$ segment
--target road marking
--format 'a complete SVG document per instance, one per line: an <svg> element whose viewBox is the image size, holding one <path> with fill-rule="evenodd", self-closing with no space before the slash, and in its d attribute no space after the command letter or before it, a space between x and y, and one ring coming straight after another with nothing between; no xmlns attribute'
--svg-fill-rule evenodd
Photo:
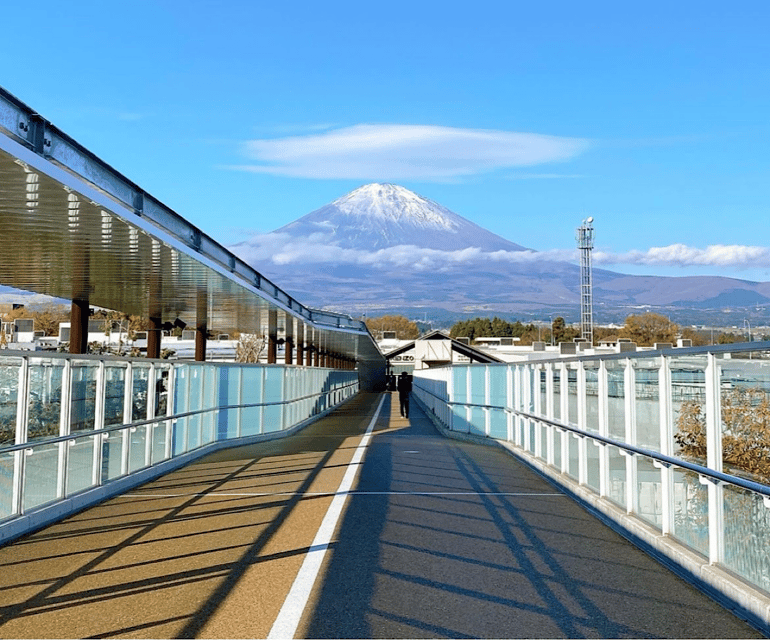
<svg viewBox="0 0 770 640"><path fill-rule="evenodd" d="M267 638L293 638L305 609L326 553L329 547L346 500L360 467L361 461L371 438L372 432L383 405L385 397L383 394L375 413L347 468L346 472L316 535L287 597L269 633Z"/></svg>

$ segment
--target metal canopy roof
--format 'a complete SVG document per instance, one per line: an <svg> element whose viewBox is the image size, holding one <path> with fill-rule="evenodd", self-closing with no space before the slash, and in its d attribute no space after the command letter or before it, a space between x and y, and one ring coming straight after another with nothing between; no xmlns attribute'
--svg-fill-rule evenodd
<svg viewBox="0 0 770 640"><path fill-rule="evenodd" d="M164 321L181 320L194 327L200 311L205 310L209 328L266 334L269 311L277 312L279 329L290 325L304 328L306 343L347 358L384 365L384 358L363 322L341 315L307 308L191 224L135 185L8 93L0 89L0 284L66 299L87 299L93 305L144 317L160 312Z"/></svg>

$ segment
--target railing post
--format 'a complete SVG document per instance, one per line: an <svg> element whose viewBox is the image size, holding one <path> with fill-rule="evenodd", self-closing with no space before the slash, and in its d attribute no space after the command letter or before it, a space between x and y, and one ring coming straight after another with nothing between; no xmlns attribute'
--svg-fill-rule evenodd
<svg viewBox="0 0 770 640"><path fill-rule="evenodd" d="M554 420L554 383L553 379L554 371L552 363L545 363L546 387L546 418ZM548 465L553 466L555 461L554 440L554 428L549 425L546 428L546 447L547 445L546 460Z"/></svg>
<svg viewBox="0 0 770 640"><path fill-rule="evenodd" d="M94 430L100 430L104 428L105 410L106 382L106 366L104 360L99 360L96 377L95 386ZM92 475L91 482L92 486L99 486L101 483L101 470L103 443L103 436L101 434L93 436L92 469Z"/></svg>
<svg viewBox="0 0 770 640"><path fill-rule="evenodd" d="M532 385L534 396L533 401L533 413L539 416L542 416L542 370L540 366L533 364L530 368L533 378L533 385ZM534 454L539 459L543 459L542 444L542 423L539 421L534 421L534 435L535 439L534 446Z"/></svg>
<svg viewBox="0 0 770 640"><path fill-rule="evenodd" d="M515 418L513 411L515 404L516 390L514 386L514 378L513 367L510 365L506 365L506 407L510 410L506 412L506 419L507 441L512 443L514 440L514 422Z"/></svg>
<svg viewBox="0 0 770 640"><path fill-rule="evenodd" d="M662 355L658 378L659 407L660 411L660 450L662 454L673 457L673 418L670 361L668 357ZM671 535L674 531L674 495L673 469L668 465L655 465L660 467L661 476L662 510L662 534Z"/></svg>
<svg viewBox="0 0 770 640"><path fill-rule="evenodd" d="M526 365L521 365L521 387L522 391L521 396L522 402L519 408L523 411L529 413L531 409L532 381L531 369ZM531 433L531 425L530 420L523 417L520 421L520 426L522 433L521 441L524 448L527 452L532 452Z"/></svg>
<svg viewBox="0 0 770 640"><path fill-rule="evenodd" d="M485 386L484 395L485 399L484 403L488 408L491 404L491 371L489 365L485 365ZM491 410L485 407L484 413L485 421L484 430L486 436L489 436L491 432Z"/></svg>
<svg viewBox="0 0 770 640"><path fill-rule="evenodd" d="M27 431L29 399L29 358L23 356L19 370L17 396L17 416L16 421L15 444L25 444L27 440ZM24 450L14 451L14 467L11 514L21 514L23 509L23 484L26 455Z"/></svg>
<svg viewBox="0 0 770 640"><path fill-rule="evenodd" d="M625 442L637 446L636 410L636 378L633 362L630 358L625 360L624 375L624 394ZM625 456L626 468L626 509L629 514L638 512L638 493L637 489L638 479L636 456L629 454Z"/></svg>
<svg viewBox="0 0 770 640"><path fill-rule="evenodd" d="M705 372L706 394L706 429L707 451L707 466L714 471L723 472L723 457L721 423L721 399L720 368L715 354L709 353L707 357L707 364ZM724 489L720 483L709 481L707 486L708 492L709 555L709 563L714 564L723 562L724 556Z"/></svg>
<svg viewBox="0 0 770 640"><path fill-rule="evenodd" d="M567 363L562 362L560 365L560 420L566 424L569 420L569 375ZM561 458L561 472L565 474L569 472L569 433L563 430L560 434Z"/></svg>
<svg viewBox="0 0 770 640"><path fill-rule="evenodd" d="M521 411L523 404L523 396L524 392L523 388L522 379L521 365L515 365L514 370L514 386L515 390L514 399L514 411ZM521 426L523 418L516 412L514 419L514 428L513 441L516 446L521 447L522 445L522 430Z"/></svg>
<svg viewBox="0 0 770 640"><path fill-rule="evenodd" d="M604 437L609 437L609 409L608 386L608 374L605 360L599 361L598 378L598 430L600 435ZM598 450L599 454L599 492L601 497L606 497L609 492L610 481L609 466L609 452L606 445L600 445Z"/></svg>
<svg viewBox="0 0 770 640"><path fill-rule="evenodd" d="M69 435L71 430L72 388L72 368L73 362L71 358L66 358L62 373L62 383L60 416L59 435L64 436ZM61 442L59 445L59 464L57 472L57 497L61 498L65 495L66 483L66 474L69 456L69 442Z"/></svg>
<svg viewBox="0 0 770 640"><path fill-rule="evenodd" d="M587 405L586 398L587 390L585 370L583 361L578 361L577 366L577 378L576 382L577 390L577 425L580 430L587 431L587 416L586 409ZM587 455L587 442L586 437L579 437L578 442L578 480L581 485L587 485L587 468L588 464Z"/></svg>

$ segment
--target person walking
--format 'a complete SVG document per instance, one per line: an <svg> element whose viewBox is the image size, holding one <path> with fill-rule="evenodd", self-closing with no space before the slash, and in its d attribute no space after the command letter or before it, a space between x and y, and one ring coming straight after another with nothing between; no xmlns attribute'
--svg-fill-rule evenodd
<svg viewBox="0 0 770 640"><path fill-rule="evenodd" d="M408 418L409 412L409 399L412 388L412 384L411 377L406 372L402 372L398 378L397 389L399 394L400 412L402 417Z"/></svg>

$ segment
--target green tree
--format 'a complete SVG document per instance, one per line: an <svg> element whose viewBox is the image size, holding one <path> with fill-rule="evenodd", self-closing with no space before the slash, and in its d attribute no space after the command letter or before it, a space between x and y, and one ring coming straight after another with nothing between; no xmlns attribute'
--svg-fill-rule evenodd
<svg viewBox="0 0 770 640"><path fill-rule="evenodd" d="M567 326L564 317L559 316L553 319L552 330L554 342L556 344L563 342L571 342L580 335L580 331L576 328Z"/></svg>

